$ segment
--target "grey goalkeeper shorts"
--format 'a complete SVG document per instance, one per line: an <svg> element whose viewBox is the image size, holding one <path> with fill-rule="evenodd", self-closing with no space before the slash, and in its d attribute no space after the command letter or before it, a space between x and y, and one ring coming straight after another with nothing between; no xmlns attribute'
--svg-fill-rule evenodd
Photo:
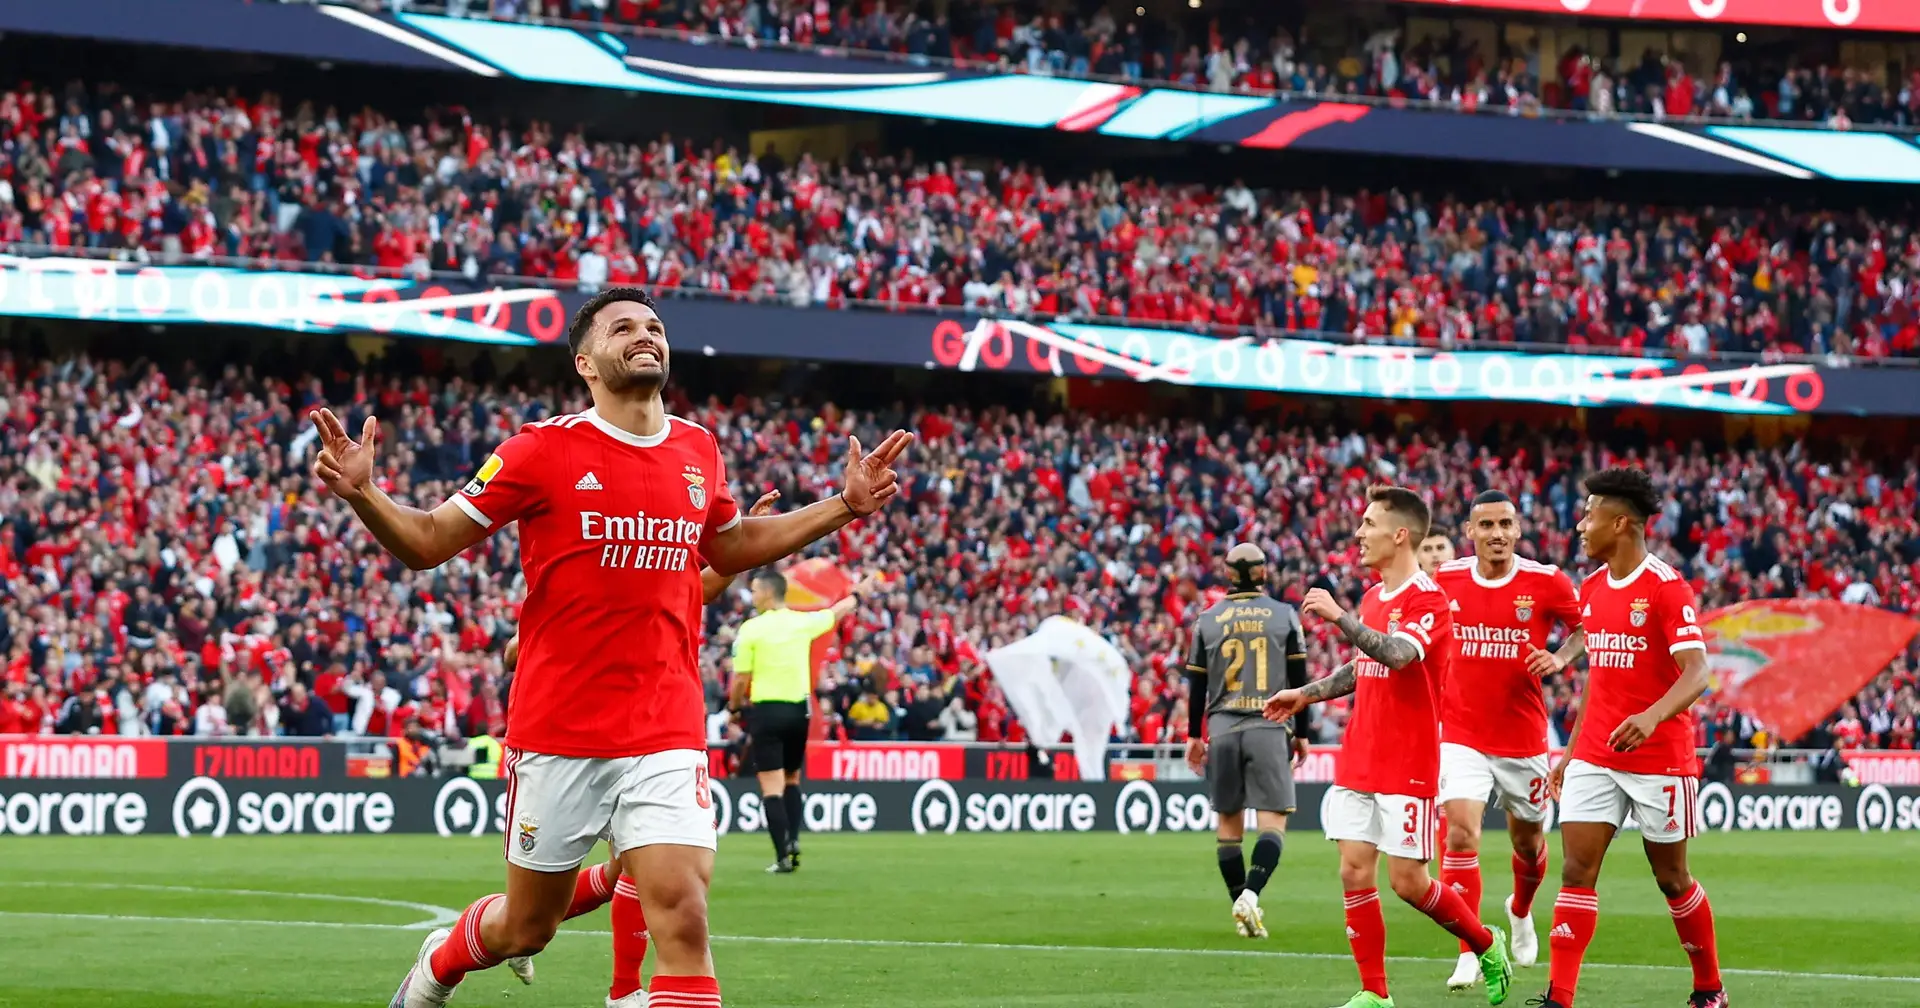
<svg viewBox="0 0 1920 1008"><path fill-rule="evenodd" d="M1296 791L1292 771L1292 756L1289 731L1281 728L1254 727L1249 729L1225 732L1213 737L1208 752L1206 773L1210 802L1216 812L1232 813L1248 809L1286 814L1296 810Z"/></svg>

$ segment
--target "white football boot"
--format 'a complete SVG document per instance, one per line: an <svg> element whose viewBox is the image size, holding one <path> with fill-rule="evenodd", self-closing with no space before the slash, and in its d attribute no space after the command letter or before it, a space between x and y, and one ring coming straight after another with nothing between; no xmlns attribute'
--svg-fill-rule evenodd
<svg viewBox="0 0 1920 1008"><path fill-rule="evenodd" d="M525 985L530 985L535 981L536 971L531 956L508 958L504 964L508 970Z"/></svg>
<svg viewBox="0 0 1920 1008"><path fill-rule="evenodd" d="M1482 972L1478 957L1469 952L1461 952L1454 971L1447 981L1447 989L1455 991L1467 989L1482 981Z"/></svg>
<svg viewBox="0 0 1920 1008"><path fill-rule="evenodd" d="M439 982L434 976L430 964L431 955L450 938L451 930L442 928L430 932L422 943L413 966L391 999L388 1008L443 1008L455 989Z"/></svg>
<svg viewBox="0 0 1920 1008"><path fill-rule="evenodd" d="M1537 964L1539 947L1538 938L1531 913L1525 917L1517 917L1512 910L1512 899L1510 895L1503 905L1510 924L1512 959L1514 966L1531 968Z"/></svg>
<svg viewBox="0 0 1920 1008"><path fill-rule="evenodd" d="M1233 914L1237 929L1242 936L1250 938L1266 938L1268 933L1263 924L1263 914L1259 904L1259 895L1250 889L1243 891L1233 904Z"/></svg>

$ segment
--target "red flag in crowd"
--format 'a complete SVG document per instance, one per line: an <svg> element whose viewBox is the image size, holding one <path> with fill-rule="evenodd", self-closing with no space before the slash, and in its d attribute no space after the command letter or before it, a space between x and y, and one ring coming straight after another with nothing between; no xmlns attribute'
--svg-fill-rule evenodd
<svg viewBox="0 0 1920 1008"><path fill-rule="evenodd" d="M1920 629L1920 624L1897 614L1870 607L1818 599L1760 599L1707 612L1704 618L1715 699L1757 718L1784 740L1800 737L1852 697L1888 664Z"/></svg>

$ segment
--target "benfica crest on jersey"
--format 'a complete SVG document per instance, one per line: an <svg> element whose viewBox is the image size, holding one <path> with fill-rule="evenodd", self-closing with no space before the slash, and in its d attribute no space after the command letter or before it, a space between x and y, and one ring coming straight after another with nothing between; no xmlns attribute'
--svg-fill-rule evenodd
<svg viewBox="0 0 1920 1008"><path fill-rule="evenodd" d="M704 475L696 469L690 467L682 473L688 484L687 490L690 503L696 509L704 509L708 500Z"/></svg>
<svg viewBox="0 0 1920 1008"><path fill-rule="evenodd" d="M1389 612L1387 633L1391 634L1398 630L1401 620L1401 610L1395 609Z"/></svg>
<svg viewBox="0 0 1920 1008"><path fill-rule="evenodd" d="M1518 621L1522 623L1529 622L1533 615L1534 597L1523 595L1515 598L1514 602L1516 607L1515 614Z"/></svg>
<svg viewBox="0 0 1920 1008"><path fill-rule="evenodd" d="M1648 611L1650 607L1650 601L1643 598L1634 600L1631 604L1630 623L1636 628L1645 626L1648 620Z"/></svg>
<svg viewBox="0 0 1920 1008"><path fill-rule="evenodd" d="M518 844L523 853L531 853L536 845L539 824L530 818L522 818L518 823Z"/></svg>

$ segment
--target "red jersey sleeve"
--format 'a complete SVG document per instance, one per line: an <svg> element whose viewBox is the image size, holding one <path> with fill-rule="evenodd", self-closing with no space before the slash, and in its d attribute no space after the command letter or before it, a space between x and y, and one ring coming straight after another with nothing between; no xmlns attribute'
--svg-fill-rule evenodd
<svg viewBox="0 0 1920 1008"><path fill-rule="evenodd" d="M1698 624L1698 614L1696 597L1691 585L1682 579L1677 578L1662 583L1655 595L1655 622L1666 642L1668 651L1674 654L1691 649L1705 650L1704 635Z"/></svg>
<svg viewBox="0 0 1920 1008"><path fill-rule="evenodd" d="M1442 589L1411 592L1398 626L1392 634L1411 640L1419 650L1419 660L1426 660L1428 650L1436 640L1448 637L1452 618L1448 597Z"/></svg>
<svg viewBox="0 0 1920 1008"><path fill-rule="evenodd" d="M491 532L545 508L549 495L540 489L545 485L541 454L536 431L524 429L499 445L464 486L450 500L471 518Z"/></svg>
<svg viewBox="0 0 1920 1008"><path fill-rule="evenodd" d="M706 513L706 523L701 540L701 550L704 557L705 545L713 535L728 530L739 523L742 516L731 490L725 462L716 441L713 445L713 462L715 474L712 501Z"/></svg>
<svg viewBox="0 0 1920 1008"><path fill-rule="evenodd" d="M1557 570L1550 577L1545 612L1569 632L1582 626L1582 602L1570 578L1564 570Z"/></svg>

